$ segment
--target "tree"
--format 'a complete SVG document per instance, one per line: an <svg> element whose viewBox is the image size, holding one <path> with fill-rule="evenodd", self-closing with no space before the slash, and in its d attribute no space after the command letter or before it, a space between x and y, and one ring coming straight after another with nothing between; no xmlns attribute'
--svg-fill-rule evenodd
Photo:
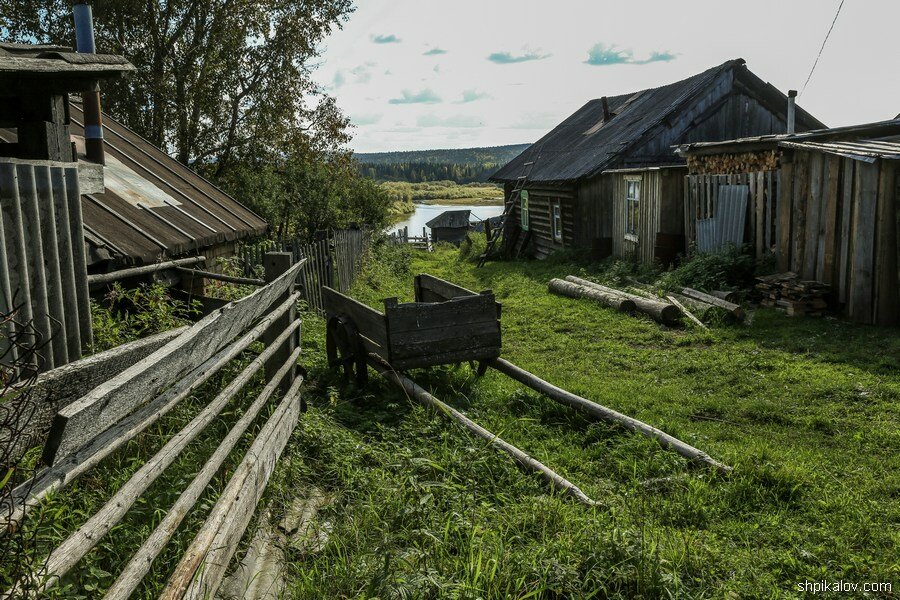
<svg viewBox="0 0 900 600"><path fill-rule="evenodd" d="M345 21L353 9L351 0L94 0L93 7L98 51L124 55L138 67L135 75L107 85L103 95L105 110L186 164L200 163L215 164L215 174L221 175L236 162L247 157L275 156L293 147L322 152L334 151L348 141L347 122L332 100L313 83L310 74L324 38ZM7 0L0 21L0 37L71 45L75 41L69 0Z"/></svg>

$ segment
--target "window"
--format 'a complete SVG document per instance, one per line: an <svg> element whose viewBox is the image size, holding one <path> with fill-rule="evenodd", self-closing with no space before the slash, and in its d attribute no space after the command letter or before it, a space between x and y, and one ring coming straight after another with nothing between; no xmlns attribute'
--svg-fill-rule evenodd
<svg viewBox="0 0 900 600"><path fill-rule="evenodd" d="M638 235L639 212L640 204L640 192L641 182L640 178L626 178L625 212L624 219L624 226L625 238L637 241Z"/></svg>
<svg viewBox="0 0 900 600"><path fill-rule="evenodd" d="M521 226L522 231L528 231L529 227L529 216L528 197L528 193L525 189L520 192L520 204Z"/></svg>
<svg viewBox="0 0 900 600"><path fill-rule="evenodd" d="M554 241L561 242L563 238L561 212L561 205L559 200L553 201L550 206L551 210L551 228Z"/></svg>

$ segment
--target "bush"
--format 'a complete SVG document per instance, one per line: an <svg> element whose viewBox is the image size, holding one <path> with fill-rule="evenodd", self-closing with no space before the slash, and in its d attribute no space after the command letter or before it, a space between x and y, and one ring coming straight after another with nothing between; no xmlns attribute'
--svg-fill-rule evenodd
<svg viewBox="0 0 900 600"><path fill-rule="evenodd" d="M458 262L477 262L482 254L486 251L487 245L486 235L482 232L470 232L460 245L458 256Z"/></svg>
<svg viewBox="0 0 900 600"><path fill-rule="evenodd" d="M179 327L188 324L190 315L199 312L197 306L173 299L169 294L167 288L161 284L145 285L127 291L117 281L101 303L91 299L91 310L94 342L91 351L95 353L157 333Z"/></svg>
<svg viewBox="0 0 900 600"><path fill-rule="evenodd" d="M671 290L680 287L691 287L702 291L739 289L747 287L752 284L756 271L756 262L752 254L743 248L728 244L724 249L715 253L702 254L691 252L686 261L676 268L665 273L658 282L660 287L665 290Z"/></svg>

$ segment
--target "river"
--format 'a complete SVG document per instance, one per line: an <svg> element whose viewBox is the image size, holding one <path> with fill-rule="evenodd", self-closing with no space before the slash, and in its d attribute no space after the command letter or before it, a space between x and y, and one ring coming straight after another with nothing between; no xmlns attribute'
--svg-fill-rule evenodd
<svg viewBox="0 0 900 600"><path fill-rule="evenodd" d="M423 228L427 222L447 210L463 210L467 209L471 211L470 220L473 222L501 215L503 211L503 204L491 205L482 204L474 205L446 204L428 204L416 203L414 212L405 216L399 221L388 227L388 232L394 232L406 226L409 228L408 232L410 236L421 236Z"/></svg>

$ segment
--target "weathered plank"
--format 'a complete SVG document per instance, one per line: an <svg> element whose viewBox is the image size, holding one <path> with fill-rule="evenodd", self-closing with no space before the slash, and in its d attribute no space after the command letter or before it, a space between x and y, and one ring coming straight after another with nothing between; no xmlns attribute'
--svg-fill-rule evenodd
<svg viewBox="0 0 900 600"><path fill-rule="evenodd" d="M458 297L478 295L479 294L491 294L491 290L485 290L477 293L442 279L424 273L416 276L414 282L415 296L416 302L441 302ZM500 317L502 308L500 303L497 301L497 316Z"/></svg>
<svg viewBox="0 0 900 600"><path fill-rule="evenodd" d="M280 335L278 339L245 367L239 375L232 381L180 431L176 434L127 481L88 521L51 552L37 573L41 576L41 588L45 590L53 586L87 554L124 516L135 502L180 454L221 412L300 325L300 321L295 321Z"/></svg>
<svg viewBox="0 0 900 600"><path fill-rule="evenodd" d="M879 180L876 235L877 245L875 252L875 322L880 325L895 325L900 323L900 286L897 261L898 247L897 215L895 180L896 174L894 162L882 160Z"/></svg>
<svg viewBox="0 0 900 600"><path fill-rule="evenodd" d="M228 283L233 283L239 285L263 286L266 282L263 279L230 276L212 272L179 266L175 270L182 275L192 278L196 278L211 279Z"/></svg>
<svg viewBox="0 0 900 600"><path fill-rule="evenodd" d="M426 354L407 358L393 359L392 365L396 368L401 370L417 368L421 368L443 364L449 364L467 361L477 361L493 359L501 355L501 347L480 346L480 347L458 351Z"/></svg>
<svg viewBox="0 0 900 600"><path fill-rule="evenodd" d="M59 458L67 456L153 397L198 365L205 361L257 319L292 286L303 262L297 264L277 280L250 295L206 316L183 334L155 352L139 364L131 367L96 388L58 413L53 422L44 453L44 464L52 465Z"/></svg>
<svg viewBox="0 0 900 600"><path fill-rule="evenodd" d="M808 194L802 200L805 210L805 230L801 230L804 238L803 246L804 250L801 273L804 279L810 280L815 278L818 252L819 230L819 223L822 201L822 175L824 160L824 154L816 152L810 156L808 165L809 179Z"/></svg>
<svg viewBox="0 0 900 600"><path fill-rule="evenodd" d="M150 336L70 363L42 374L30 388L30 403L33 407L25 412L28 418L27 422L11 429L0 429L0 446L7 448L7 459L14 463L30 448L43 444L49 431L54 416L57 412L113 376L143 359L185 331L188 327L182 327ZM3 436L12 431L17 431L15 439L9 440ZM4 398L0 403L0 412L3 408ZM17 387L16 392L25 388Z"/></svg>
<svg viewBox="0 0 900 600"><path fill-rule="evenodd" d="M826 164L827 174L824 192L824 208L823 251L820 256L820 263L817 268L817 279L828 284L832 284L835 278L835 259L838 225L839 185L840 179L841 161L840 157L833 155L828 155Z"/></svg>
<svg viewBox="0 0 900 600"><path fill-rule="evenodd" d="M715 296L710 295L691 288L682 288L679 292L683 295L724 309L731 313L736 319L743 319L745 315L744 311L740 305L724 300Z"/></svg>
<svg viewBox="0 0 900 600"><path fill-rule="evenodd" d="M237 468L191 544L180 560L161 595L159 600L179 600L183 598L213 598L237 545L252 516L277 461L287 442L300 414L300 386L302 381L299 377L263 427Z"/></svg>
<svg viewBox="0 0 900 600"><path fill-rule="evenodd" d="M779 175L778 198L775 233L777 242L776 259L779 271L784 272L789 270L791 263L791 249L793 180L793 163L782 163Z"/></svg>
<svg viewBox="0 0 900 600"><path fill-rule="evenodd" d="M213 454L182 493L153 532L131 559L112 586L106 591L105 600L127 600L150 569L153 562L171 538L187 513L196 504L219 469L247 429L278 388L280 383L295 366L300 354L300 347L294 349L254 401L241 416L219 445ZM302 382L302 377L289 384L288 394L293 387L299 387Z"/></svg>
<svg viewBox="0 0 900 600"><path fill-rule="evenodd" d="M873 315L873 295L874 243L878 188L879 163L868 164L860 161L856 166L856 200L854 208L852 236L852 249L848 311L850 318L858 322L871 323Z"/></svg>
<svg viewBox="0 0 900 600"><path fill-rule="evenodd" d="M165 392L92 440L76 452L39 473L35 477L19 486L10 494L9 505L0 505L0 514L4 517L0 524L0 528L5 529L10 525L19 523L28 511L49 494L65 487L161 418L192 392L197 389L224 366L242 352L268 329L274 321L299 299L300 295L296 294L287 301L281 304L244 335L182 378Z"/></svg>
<svg viewBox="0 0 900 600"><path fill-rule="evenodd" d="M353 299L327 286L322 286L322 293L325 313L328 317L344 313L352 319L361 333L383 347L387 347L387 327L385 315L376 310Z"/></svg>
<svg viewBox="0 0 900 600"><path fill-rule="evenodd" d="M460 297L440 303L404 303L390 306L386 305L385 315L390 336L396 332L400 332L497 320L497 314L496 303L493 294L480 294L475 296Z"/></svg>
<svg viewBox="0 0 900 600"><path fill-rule="evenodd" d="M846 303L848 298L849 282L849 269L851 249L851 239L850 235L854 201L853 191L855 178L854 171L855 161L850 158L842 158L841 196L841 210L840 245L838 261L838 300L842 303Z"/></svg>

